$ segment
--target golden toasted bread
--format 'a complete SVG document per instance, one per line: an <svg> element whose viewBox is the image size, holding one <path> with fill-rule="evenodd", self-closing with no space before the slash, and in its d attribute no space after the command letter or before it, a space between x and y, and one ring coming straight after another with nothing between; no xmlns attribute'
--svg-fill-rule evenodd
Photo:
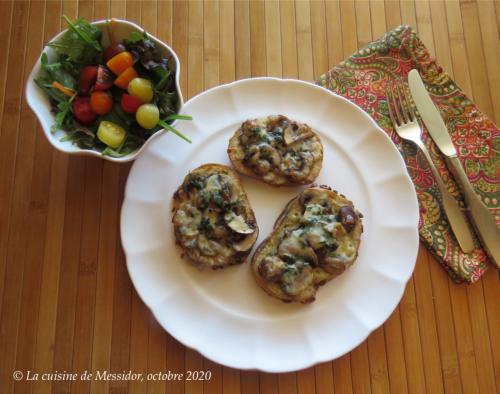
<svg viewBox="0 0 500 394"><path fill-rule="evenodd" d="M353 203L340 194L325 186L307 188L289 202L275 223L272 233L260 244L255 252L251 263L253 274L259 286L272 296L286 302L313 303L318 288L333 278L339 275L356 260L363 228L361 219L362 215L354 208Z"/></svg>
<svg viewBox="0 0 500 394"><path fill-rule="evenodd" d="M173 222L176 241L183 251L183 257L200 269L208 267L215 269L223 268L229 265L243 263L246 259L258 236L258 229L254 213L250 205L242 184L236 173L229 167L218 164L205 164L190 172L173 196Z"/></svg>
<svg viewBox="0 0 500 394"><path fill-rule="evenodd" d="M288 186L310 184L318 176L322 166L323 154L323 149L320 138L308 125L291 120L282 115L274 115L244 122L231 138L228 147L228 155L233 165L239 173L261 180L273 186Z"/></svg>

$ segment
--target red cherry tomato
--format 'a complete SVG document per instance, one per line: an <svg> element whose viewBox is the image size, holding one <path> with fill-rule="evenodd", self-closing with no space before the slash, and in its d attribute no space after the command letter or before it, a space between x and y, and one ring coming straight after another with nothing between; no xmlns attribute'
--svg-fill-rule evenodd
<svg viewBox="0 0 500 394"><path fill-rule="evenodd" d="M104 60L106 62L118 54L125 51L126 49L124 45L120 43L113 43L107 48L105 50L103 54Z"/></svg>
<svg viewBox="0 0 500 394"><path fill-rule="evenodd" d="M110 95L105 92L101 91L93 91L90 97L90 105L93 111L99 115L103 115L109 112L113 105L113 101Z"/></svg>
<svg viewBox="0 0 500 394"><path fill-rule="evenodd" d="M98 66L97 77L96 83L94 87L94 91L95 90L101 91L109 89L113 84L113 75L106 67L102 66Z"/></svg>
<svg viewBox="0 0 500 394"><path fill-rule="evenodd" d="M79 81L78 86L79 86L79 90L84 93L88 93L96 81L97 77L98 70L97 66L86 66L81 69Z"/></svg>
<svg viewBox="0 0 500 394"><path fill-rule="evenodd" d="M75 117L79 122L83 124L88 125L94 122L97 118L97 113L91 109L90 100L88 97L80 97L75 99L73 103L73 113Z"/></svg>
<svg viewBox="0 0 500 394"><path fill-rule="evenodd" d="M124 112L132 114L136 112L137 110L143 103L137 98L128 94L124 93L121 98L121 106Z"/></svg>

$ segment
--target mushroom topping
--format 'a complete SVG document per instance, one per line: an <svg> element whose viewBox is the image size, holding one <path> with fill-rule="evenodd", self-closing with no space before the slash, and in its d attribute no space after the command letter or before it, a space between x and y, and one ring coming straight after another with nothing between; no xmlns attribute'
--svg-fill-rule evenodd
<svg viewBox="0 0 500 394"><path fill-rule="evenodd" d="M263 261L263 262L258 269L260 274L265 278L273 281L279 279L280 277L287 267L287 264L281 259L277 256L267 256Z"/></svg>
<svg viewBox="0 0 500 394"><path fill-rule="evenodd" d="M354 228L356 224L357 218L356 214L351 206L347 205L346 205L342 207L341 207L338 214L338 219L342 224L347 232L351 232Z"/></svg>
<svg viewBox="0 0 500 394"><path fill-rule="evenodd" d="M298 260L292 265L288 266L284 273L281 276L282 289L287 293L291 295L295 295L299 294L303 292L308 288L313 285L314 278L313 271L310 265L305 262Z"/></svg>
<svg viewBox="0 0 500 394"><path fill-rule="evenodd" d="M198 226L201 220L201 212L195 207L189 204L185 204L187 205L182 209L177 210L173 218L174 224L178 226L180 234L185 237L190 238L195 237L198 233Z"/></svg>
<svg viewBox="0 0 500 394"><path fill-rule="evenodd" d="M304 125L298 126L295 122L291 122L293 123L288 124L284 131L284 140L286 145L290 145L298 141L310 138L314 135L310 128Z"/></svg>
<svg viewBox="0 0 500 394"><path fill-rule="evenodd" d="M220 253L222 248L222 246L216 242L212 240L210 240L205 236L206 235L200 234L197 239L198 248L202 254L206 255L207 256L214 256Z"/></svg>
<svg viewBox="0 0 500 394"><path fill-rule="evenodd" d="M221 185L219 179L219 175L217 174L216 174L209 176L206 180L205 189L207 192L216 191L217 191L221 189Z"/></svg>
<svg viewBox="0 0 500 394"><path fill-rule="evenodd" d="M245 252L249 250L253 245L257 239L258 233L259 232L255 231L252 234L248 235L241 241L237 243L233 244L233 249L240 252Z"/></svg>
<svg viewBox="0 0 500 394"><path fill-rule="evenodd" d="M255 228L250 227L250 226L241 215L237 215L231 211L224 215L224 219L229 228L230 228L235 232L241 234L250 234L255 232Z"/></svg>
<svg viewBox="0 0 500 394"><path fill-rule="evenodd" d="M344 272L347 267L345 263L341 258L332 256L327 256L326 258L322 260L321 265L324 270L330 273L335 275L339 275Z"/></svg>
<svg viewBox="0 0 500 394"><path fill-rule="evenodd" d="M278 252L279 256L301 256L305 260L310 262L314 265L318 265L318 260L317 256L312 248L308 246L306 246L304 241L300 239L302 232L301 230L295 230L287 237L281 242L278 248Z"/></svg>

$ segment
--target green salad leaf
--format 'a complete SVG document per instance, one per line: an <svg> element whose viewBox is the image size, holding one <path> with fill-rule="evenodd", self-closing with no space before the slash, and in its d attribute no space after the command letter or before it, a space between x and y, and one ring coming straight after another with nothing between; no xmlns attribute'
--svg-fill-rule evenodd
<svg viewBox="0 0 500 394"><path fill-rule="evenodd" d="M61 101L57 106L58 110L55 117L55 122L51 127L51 132L54 133L59 129L64 127L65 123L66 120L69 114L72 114L72 102L75 96L74 96L69 99L70 100L65 101Z"/></svg>
<svg viewBox="0 0 500 394"><path fill-rule="evenodd" d="M132 43L136 43L142 40L147 39L148 39L148 36L146 32L144 31L143 30L142 34L137 31L133 31L130 35L129 40Z"/></svg>
<svg viewBox="0 0 500 394"><path fill-rule="evenodd" d="M60 55L66 55L69 60L77 64L90 64L97 63L102 54L103 49L100 43L101 32L98 28L82 18L79 18L72 23L65 15L64 18L68 24L68 30L58 39L48 44L48 46L54 49Z"/></svg>
<svg viewBox="0 0 500 394"><path fill-rule="evenodd" d="M41 57L41 61L42 69L48 74L52 81L56 81L68 88L75 90L77 82L76 81L75 74L78 75L78 70L69 62L65 59L61 59L57 62L48 64L48 60L47 56L44 52Z"/></svg>

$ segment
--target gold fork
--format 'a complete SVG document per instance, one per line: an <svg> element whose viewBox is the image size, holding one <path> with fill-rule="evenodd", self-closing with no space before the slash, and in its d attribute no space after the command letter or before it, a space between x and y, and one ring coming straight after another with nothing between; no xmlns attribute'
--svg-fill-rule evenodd
<svg viewBox="0 0 500 394"><path fill-rule="evenodd" d="M407 91L404 87L398 86L389 88L386 95L389 109L390 118L397 133L402 139L412 142L417 145L424 155L434 176L437 185L441 194L443 207L454 234L462 250L467 253L474 249L474 243L470 228L465 217L456 200L446 187L439 174L426 147L421 138L421 129L416 116Z"/></svg>

